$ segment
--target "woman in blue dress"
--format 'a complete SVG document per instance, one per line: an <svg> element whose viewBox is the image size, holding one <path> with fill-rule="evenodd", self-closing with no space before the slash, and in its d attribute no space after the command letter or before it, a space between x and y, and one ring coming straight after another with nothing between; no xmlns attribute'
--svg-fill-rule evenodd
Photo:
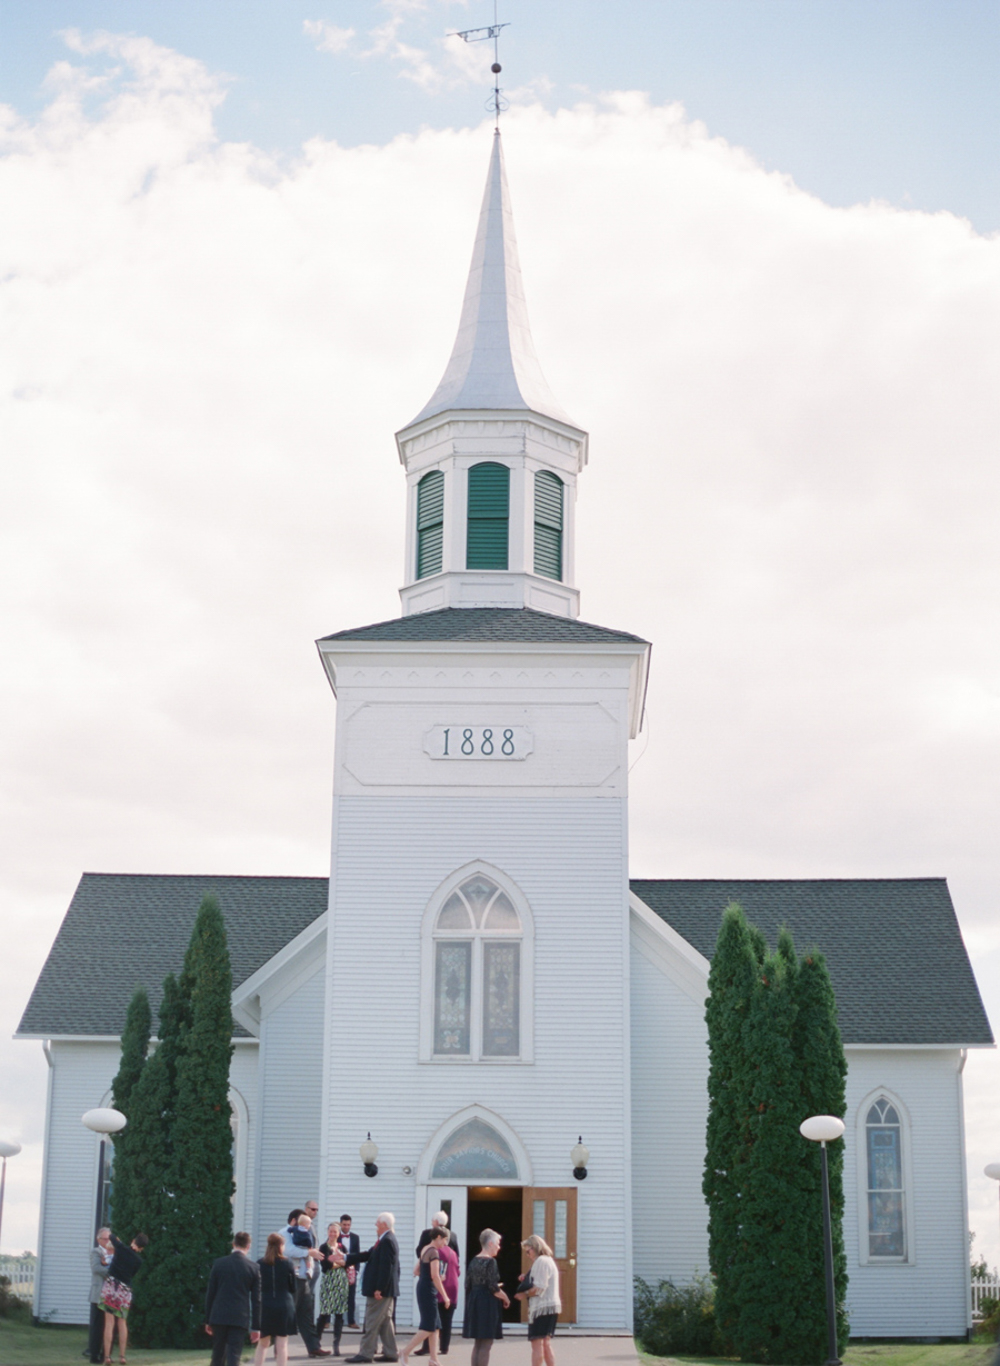
<svg viewBox="0 0 1000 1366"><path fill-rule="evenodd" d="M421 1253L417 1265L418 1278L416 1296L420 1314L419 1327L410 1342L399 1353L401 1366L407 1366L409 1355L425 1340L429 1340L430 1352L428 1366L438 1366L438 1348L440 1321L438 1296L446 1308L450 1303L441 1276L440 1249L448 1243L449 1235L448 1229L435 1225L435 1235Z"/></svg>

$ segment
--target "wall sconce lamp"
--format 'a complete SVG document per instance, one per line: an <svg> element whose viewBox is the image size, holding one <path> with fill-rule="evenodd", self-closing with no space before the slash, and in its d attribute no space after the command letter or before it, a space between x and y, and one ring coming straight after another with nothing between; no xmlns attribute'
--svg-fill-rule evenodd
<svg viewBox="0 0 1000 1366"><path fill-rule="evenodd" d="M581 1181L587 1178L588 1173L587 1168L590 1158L590 1151L582 1142L582 1135L572 1149L570 1156L573 1167L573 1175L576 1180Z"/></svg>
<svg viewBox="0 0 1000 1366"><path fill-rule="evenodd" d="M369 1131L366 1141L360 1145L359 1153L364 1166L364 1172L366 1176L372 1178L376 1176L378 1172L376 1161L379 1150L377 1144L372 1141Z"/></svg>

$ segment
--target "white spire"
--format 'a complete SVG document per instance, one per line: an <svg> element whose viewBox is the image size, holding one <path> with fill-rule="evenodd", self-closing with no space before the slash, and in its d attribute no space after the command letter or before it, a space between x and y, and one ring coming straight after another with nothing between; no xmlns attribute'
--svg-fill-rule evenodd
<svg viewBox="0 0 1000 1366"><path fill-rule="evenodd" d="M499 132L495 134L490 164L457 338L446 371L428 404L408 426L449 410L529 410L575 427L553 397L539 365L530 334Z"/></svg>

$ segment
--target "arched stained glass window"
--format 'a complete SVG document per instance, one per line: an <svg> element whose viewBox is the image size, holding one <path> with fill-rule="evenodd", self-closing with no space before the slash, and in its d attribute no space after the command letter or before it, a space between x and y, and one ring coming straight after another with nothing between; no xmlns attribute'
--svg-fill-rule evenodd
<svg viewBox="0 0 1000 1366"><path fill-rule="evenodd" d="M868 1110L865 1127L866 1133L869 1252L870 1258L906 1260L906 1246L904 1174L902 1144L902 1125L896 1107L884 1096L876 1100Z"/></svg>
<svg viewBox="0 0 1000 1366"><path fill-rule="evenodd" d="M418 579L441 572L443 563L444 474L440 471L431 471L420 480L417 487L417 552L416 575Z"/></svg>
<svg viewBox="0 0 1000 1366"><path fill-rule="evenodd" d="M468 500L466 568L471 569L507 570L508 564L509 493L510 472L507 466L492 462L484 462L471 467L468 472Z"/></svg>
<svg viewBox="0 0 1000 1366"><path fill-rule="evenodd" d="M564 485L556 475L548 471L537 471L534 480L534 573L560 581L563 576L563 541Z"/></svg>
<svg viewBox="0 0 1000 1366"><path fill-rule="evenodd" d="M507 1140L491 1125L479 1117L474 1117L461 1126L444 1141L435 1158L431 1178L442 1180L466 1180L470 1179L516 1181L519 1175L517 1160Z"/></svg>
<svg viewBox="0 0 1000 1366"><path fill-rule="evenodd" d="M468 879L446 899L437 916L434 928L434 999L433 1052L435 1057L518 1057L520 1050L520 976L522 927L520 916L507 894L485 875L477 874Z"/></svg>

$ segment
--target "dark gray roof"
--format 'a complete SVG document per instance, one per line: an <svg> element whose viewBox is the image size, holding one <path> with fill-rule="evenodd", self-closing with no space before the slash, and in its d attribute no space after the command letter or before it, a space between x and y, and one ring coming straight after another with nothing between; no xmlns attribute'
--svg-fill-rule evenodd
<svg viewBox="0 0 1000 1366"><path fill-rule="evenodd" d="M817 946L826 956L837 997L841 1030L846 1043L988 1045L993 1040L944 879L758 880L631 880L630 888L655 912L706 958L712 957L723 908L735 899L774 945L780 926L789 926L800 952ZM180 968L200 901L207 892L216 895L226 920L235 986L241 984L327 909L327 878L84 874L20 1023L20 1034L45 1035L120 1035L131 993L137 985L147 986L155 1015L165 975Z"/></svg>
<svg viewBox="0 0 1000 1366"><path fill-rule="evenodd" d="M120 1035L133 989L143 984L150 994L155 1029L163 979L170 972L179 972L202 897L210 892L217 898L224 916L235 985L239 985L327 909L328 879L319 877L218 876L101 874L84 873L25 1011L17 1032L36 1035ZM237 1026L236 1035L247 1034Z"/></svg>
<svg viewBox="0 0 1000 1366"><path fill-rule="evenodd" d="M946 881L937 877L908 879L696 880L630 880L631 889L641 900L709 960L713 953L724 907L735 900L774 946L781 926L788 925L799 952L818 947L826 958L837 999L840 1028L845 1044L990 1044L994 1040L960 932Z"/></svg>
<svg viewBox="0 0 1000 1366"><path fill-rule="evenodd" d="M638 636L526 608L447 608L436 611L420 613L328 635L323 640L407 642L464 641L473 643L582 644L647 643Z"/></svg>

